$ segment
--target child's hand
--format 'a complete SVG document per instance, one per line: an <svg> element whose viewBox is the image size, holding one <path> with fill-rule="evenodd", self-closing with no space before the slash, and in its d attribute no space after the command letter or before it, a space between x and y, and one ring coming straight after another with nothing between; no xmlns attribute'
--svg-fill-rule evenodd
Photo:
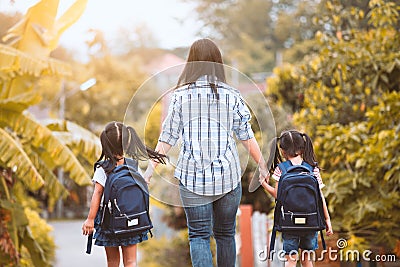
<svg viewBox="0 0 400 267"><path fill-rule="evenodd" d="M333 235L333 231L330 219L328 219L330 218L326 219L326 235L328 236Z"/></svg>
<svg viewBox="0 0 400 267"><path fill-rule="evenodd" d="M94 220L92 219L87 219L84 223L82 227L83 235L88 235L92 233L93 233L94 229Z"/></svg>
<svg viewBox="0 0 400 267"><path fill-rule="evenodd" d="M148 168L146 170L143 176L143 177L147 184L150 184L150 179L152 178L153 172L154 169L150 166L152 164L150 164Z"/></svg>

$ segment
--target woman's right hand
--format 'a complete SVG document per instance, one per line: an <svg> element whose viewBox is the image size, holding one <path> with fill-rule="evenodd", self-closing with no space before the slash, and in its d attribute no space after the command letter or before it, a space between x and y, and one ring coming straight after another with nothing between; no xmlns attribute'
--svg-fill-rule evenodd
<svg viewBox="0 0 400 267"><path fill-rule="evenodd" d="M93 233L94 229L94 219L86 219L86 221L84 223L82 227L83 235L88 235Z"/></svg>

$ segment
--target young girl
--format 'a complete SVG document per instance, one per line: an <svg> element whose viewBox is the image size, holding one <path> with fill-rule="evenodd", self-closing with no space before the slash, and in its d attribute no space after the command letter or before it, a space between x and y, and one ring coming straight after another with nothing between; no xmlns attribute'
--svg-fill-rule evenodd
<svg viewBox="0 0 400 267"><path fill-rule="evenodd" d="M99 159L95 164L95 172L93 178L95 186L91 201L89 213L87 218L83 225L82 230L84 235L89 235L96 229L94 237L96 240L94 245L105 246L108 267L118 267L120 262L120 252L119 247L122 247L123 262L125 267L130 266L136 266L136 244L148 239L146 233L139 235L121 238L111 238L103 234L100 227L100 207L107 175L117 166L125 163L125 155L137 160L151 159L156 162L163 163L166 156L147 148L142 142L133 128L125 125L119 122L109 122L100 135L100 139L102 147L102 153Z"/></svg>
<svg viewBox="0 0 400 267"><path fill-rule="evenodd" d="M284 161L283 158L291 161L292 165L301 165L303 161L304 161L313 167L320 186L320 189L324 187L316 160L313 146L310 137L306 134L293 130L283 132L280 137L273 140L268 166L271 166L268 174L263 176L260 181L261 185L275 198L277 197L277 192L281 171L278 164ZM318 246L318 232L314 232L308 234L298 235L290 233L282 233L283 243L283 249L286 255L286 260L285 267L295 267L297 262L297 255L292 255L291 253L300 249L305 250L316 250ZM326 223L326 233L328 236L333 234L329 213L326 204L326 203L321 191L325 219ZM309 257L302 257L302 267L313 267L312 261ZM275 187L269 185L270 174L276 182Z"/></svg>

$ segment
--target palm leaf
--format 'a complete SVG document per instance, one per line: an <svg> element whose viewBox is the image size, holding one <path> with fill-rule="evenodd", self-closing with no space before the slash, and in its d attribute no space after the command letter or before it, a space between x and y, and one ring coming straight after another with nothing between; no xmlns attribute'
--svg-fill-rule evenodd
<svg viewBox="0 0 400 267"><path fill-rule="evenodd" d="M60 140L52 134L51 130L35 121L35 120L23 114L7 111L2 111L2 116L0 116L0 123L9 127L31 145L49 168L52 169L56 167L62 167L69 173L72 180L79 185L91 185L91 180L88 174L69 148L62 144Z"/></svg>
<svg viewBox="0 0 400 267"><path fill-rule="evenodd" d="M52 211L55 204L58 199L66 197L69 193L63 185L59 181L56 175L48 168L43 161L39 156L32 148L29 144L25 144L24 147L25 152L28 154L33 164L37 170L42 176L45 182L44 187L46 190L48 198L47 202L49 211Z"/></svg>
<svg viewBox="0 0 400 267"><path fill-rule="evenodd" d="M98 137L91 132L75 123L69 121L65 121L57 119L49 119L41 121L42 124L46 126L53 131L53 135L55 135L63 144L68 146L75 155L80 157L87 161L91 165L97 160L101 153L101 145Z"/></svg>
<svg viewBox="0 0 400 267"><path fill-rule="evenodd" d="M9 46L0 43L0 73L5 74L10 79L16 76L27 74L36 77L38 77L43 74L52 74L62 76L68 76L72 73L70 65L61 61L52 58L42 59L36 58L28 54Z"/></svg>
<svg viewBox="0 0 400 267"><path fill-rule="evenodd" d="M51 50L55 49L58 45L58 41L63 32L73 24L80 18L84 11L86 7L88 0L77 0L55 23L56 33L56 37L55 35L52 41L51 39L50 46L49 44Z"/></svg>
<svg viewBox="0 0 400 267"><path fill-rule="evenodd" d="M38 93L32 92L27 92L15 96L13 97L2 99L0 97L0 109L9 110L19 112L21 112L26 109L30 106L40 102L41 98L41 97Z"/></svg>
<svg viewBox="0 0 400 267"><path fill-rule="evenodd" d="M61 132L70 134L63 140L65 144L77 147L79 147L79 153L88 155L88 160L92 161L100 155L101 151L101 145L98 136L97 136L88 130L73 122L56 119L49 119L47 120L43 120L40 122L55 133ZM84 143L83 145L79 145L80 143Z"/></svg>
<svg viewBox="0 0 400 267"><path fill-rule="evenodd" d="M26 185L29 190L34 191L38 189L43 186L44 182L43 178L37 170L24 150L19 143L16 142L13 137L4 130L0 128L0 163L5 166L12 169L18 178Z"/></svg>

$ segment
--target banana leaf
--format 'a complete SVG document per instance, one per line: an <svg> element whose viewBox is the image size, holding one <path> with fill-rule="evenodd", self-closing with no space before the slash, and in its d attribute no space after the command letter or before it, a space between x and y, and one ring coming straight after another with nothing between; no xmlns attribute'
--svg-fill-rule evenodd
<svg viewBox="0 0 400 267"><path fill-rule="evenodd" d="M29 156L33 164L37 170L42 176L45 182L44 187L48 197L47 202L49 211L52 211L56 202L60 198L65 198L69 193L63 185L59 181L57 176L48 168L43 161L39 156L32 148L29 144L24 144L24 149Z"/></svg>
<svg viewBox="0 0 400 267"><path fill-rule="evenodd" d="M4 77L12 78L18 75L22 75L27 74L37 77L44 74L51 74L59 76L70 76L72 72L70 64L51 58L42 59L36 58L29 54L16 49L8 45L0 44L0 72L7 75Z"/></svg>
<svg viewBox="0 0 400 267"><path fill-rule="evenodd" d="M41 175L37 170L27 154L26 153L21 145L8 133L4 130L0 128L0 164L4 166L12 169L15 174L24 184L29 190L34 191L38 189L44 185L44 181Z"/></svg>
<svg viewBox="0 0 400 267"><path fill-rule="evenodd" d="M27 142L34 148L45 163L45 165L52 169L56 167L63 167L66 172L69 172L70 178L77 184L82 186L91 184L91 180L88 174L70 149L61 142L58 138L54 136L51 130L37 122L33 119L24 114L7 111L2 111L2 116L0 116L0 125L7 126L11 128L14 132Z"/></svg>
<svg viewBox="0 0 400 267"><path fill-rule="evenodd" d="M21 112L31 106L40 102L41 98L41 97L38 93L32 92L26 92L28 93L23 93L15 96L13 97L2 99L0 97L0 109L3 110L8 110L17 112Z"/></svg>
<svg viewBox="0 0 400 267"><path fill-rule="evenodd" d="M53 131L53 135L55 135L63 144L68 146L75 155L85 159L91 166L97 160L101 153L101 145L98 137L91 132L75 123L68 121L59 120L55 119L50 119L41 121L42 124L46 126Z"/></svg>

